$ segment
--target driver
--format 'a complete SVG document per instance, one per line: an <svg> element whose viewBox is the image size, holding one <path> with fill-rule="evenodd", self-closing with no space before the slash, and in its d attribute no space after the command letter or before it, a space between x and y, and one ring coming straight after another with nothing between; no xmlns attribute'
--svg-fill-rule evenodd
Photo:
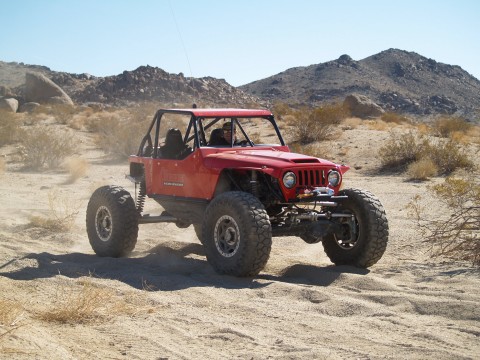
<svg viewBox="0 0 480 360"><path fill-rule="evenodd" d="M227 122L223 124L222 128L219 128L212 131L211 136L209 143L209 145L218 146L230 146L231 144L231 136L232 138L231 129L231 122ZM236 131L236 127L234 124L234 140L233 144L235 145L239 144L237 142Z"/></svg>
<svg viewBox="0 0 480 360"><path fill-rule="evenodd" d="M223 141L224 139L226 145L230 145L232 136L233 135L233 144L236 145L237 143L236 126L237 125L233 124L233 134L231 132L232 128L231 127L231 123L229 122L225 122L222 127L223 133Z"/></svg>

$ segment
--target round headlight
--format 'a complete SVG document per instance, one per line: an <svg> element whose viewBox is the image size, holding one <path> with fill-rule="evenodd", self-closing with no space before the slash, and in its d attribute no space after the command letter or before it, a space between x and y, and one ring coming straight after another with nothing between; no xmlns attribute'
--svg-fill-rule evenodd
<svg viewBox="0 0 480 360"><path fill-rule="evenodd" d="M339 172L334 170L333 170L328 173L328 181L330 186L335 187L339 185L341 180L341 176Z"/></svg>
<svg viewBox="0 0 480 360"><path fill-rule="evenodd" d="M289 171L290 172L286 172L283 177L283 183L285 187L289 189L295 186L296 182L296 176L293 172Z"/></svg>

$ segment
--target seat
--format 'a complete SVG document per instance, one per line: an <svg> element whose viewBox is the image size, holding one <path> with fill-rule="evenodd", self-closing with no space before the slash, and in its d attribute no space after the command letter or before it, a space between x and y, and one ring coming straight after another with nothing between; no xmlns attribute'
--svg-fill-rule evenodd
<svg viewBox="0 0 480 360"><path fill-rule="evenodd" d="M223 134L223 130L220 128L212 130L208 144L208 145L212 146L221 145L226 145L227 143L224 138Z"/></svg>
<svg viewBox="0 0 480 360"><path fill-rule="evenodd" d="M167 159L176 159L186 150L186 145L184 144L180 130L172 128L167 131L165 141L165 145L160 148L161 153L161 157Z"/></svg>

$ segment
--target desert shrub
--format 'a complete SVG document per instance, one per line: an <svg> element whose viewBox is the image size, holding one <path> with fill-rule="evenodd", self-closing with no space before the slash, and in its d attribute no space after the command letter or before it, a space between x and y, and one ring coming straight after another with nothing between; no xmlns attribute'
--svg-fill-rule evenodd
<svg viewBox="0 0 480 360"><path fill-rule="evenodd" d="M438 218L432 219L427 217L421 203L421 196L416 196L408 206L410 211L409 213L415 220L424 238L424 242L428 244L430 250L434 256L445 256L453 259L470 261L476 265L480 265L480 185L477 179L473 178L447 178L444 183L430 187L428 191L438 201L439 205L445 209Z"/></svg>
<svg viewBox="0 0 480 360"><path fill-rule="evenodd" d="M294 140L302 144L306 144L331 138L335 134L337 125L348 116L348 110L341 104L330 104L316 109L302 108L293 112L292 115L295 120L290 122L291 128L289 129L289 133Z"/></svg>
<svg viewBox="0 0 480 360"><path fill-rule="evenodd" d="M272 112L277 119L278 120L282 120L284 116L292 114L293 110L288 104L281 102L276 102L272 107Z"/></svg>
<svg viewBox="0 0 480 360"><path fill-rule="evenodd" d="M331 155L325 146L315 143L303 145L299 143L293 143L289 145L290 150L293 152L299 153L315 157L322 158L331 158Z"/></svg>
<svg viewBox="0 0 480 360"><path fill-rule="evenodd" d="M411 131L400 135L398 133L392 132L389 139L384 146L379 149L379 155L383 169L404 170L408 165L421 160L430 160L436 167L440 174L447 175L460 168L467 169L472 169L474 166L468 155L459 144L451 140L446 141L440 140L435 141L424 135L420 135Z"/></svg>
<svg viewBox="0 0 480 360"><path fill-rule="evenodd" d="M132 315L136 313L152 313L154 310L144 299L135 297L134 294L118 294L112 289L101 287L93 283L92 278L90 277L84 279L79 279L76 284L69 283L60 285L54 298L51 305L46 308L36 312L36 317L41 320L51 322L66 324L88 323L108 320L117 315Z"/></svg>
<svg viewBox="0 0 480 360"><path fill-rule="evenodd" d="M56 192L51 191L48 195L48 200L49 210L47 216L31 216L29 225L32 227L42 228L52 232L64 232L69 230L74 226L75 219L79 212L78 207L75 202L71 201L68 197L62 197Z"/></svg>
<svg viewBox="0 0 480 360"><path fill-rule="evenodd" d="M23 307L17 302L0 298L0 326L14 326L23 313Z"/></svg>
<svg viewBox="0 0 480 360"><path fill-rule="evenodd" d="M137 107L132 109L117 110L113 112L100 112L90 117L86 123L88 130L96 133L95 142L99 148L103 150L114 159L123 159L133 154L137 153L141 138L145 135L148 125L153 118L155 111L152 107Z"/></svg>
<svg viewBox="0 0 480 360"><path fill-rule="evenodd" d="M10 144L16 142L20 139L22 132L21 128L21 124L17 117L14 113L9 112L0 110L0 146Z"/></svg>
<svg viewBox="0 0 480 360"><path fill-rule="evenodd" d="M1 345L2 341L10 335L17 329L23 325L18 325L18 323L23 317L24 312L23 307L20 303L6 299L0 298L0 353L6 357L0 356L0 357L5 358L14 358L11 354L18 353L16 354L23 352L20 350L8 348ZM9 353L10 357L6 354Z"/></svg>
<svg viewBox="0 0 480 360"><path fill-rule="evenodd" d="M387 123L394 123L398 124L405 123L410 123L410 119L400 114L393 112L387 112L381 115L381 120Z"/></svg>
<svg viewBox="0 0 480 360"><path fill-rule="evenodd" d="M53 105L43 105L38 108L36 112L45 114L50 116L54 118L56 123L61 124L67 124L79 110L75 106L63 104L55 104Z"/></svg>
<svg viewBox="0 0 480 360"><path fill-rule="evenodd" d="M434 162L438 169L440 174L448 175L457 169L474 169L474 164L469 155L460 145L451 139L447 141L435 140L427 141L424 151L424 156L429 158Z"/></svg>
<svg viewBox="0 0 480 360"><path fill-rule="evenodd" d="M36 316L41 320L51 322L75 324L76 323L85 323L93 321L102 316L102 310L104 311L106 307L110 306L112 295L110 291L95 286L89 281L83 283L80 289L72 286L68 287L66 286L60 289L56 297L55 305L50 309L39 312Z"/></svg>
<svg viewBox="0 0 480 360"><path fill-rule="evenodd" d="M361 125L363 121L359 118L355 118L349 117L351 118L347 118L341 121L341 129L344 130L349 130L354 129Z"/></svg>
<svg viewBox="0 0 480 360"><path fill-rule="evenodd" d="M0 175L4 173L6 169L6 162L4 157L0 157Z"/></svg>
<svg viewBox="0 0 480 360"><path fill-rule="evenodd" d="M389 139L384 146L379 149L379 154L382 165L385 168L393 168L404 167L411 163L420 159L428 142L428 141L424 136L415 134L416 133L410 131L410 132L400 135L396 132L392 132Z"/></svg>
<svg viewBox="0 0 480 360"><path fill-rule="evenodd" d="M408 165L407 174L410 180L427 180L427 179L437 175L438 169L434 162L430 159L421 159L412 163Z"/></svg>
<svg viewBox="0 0 480 360"><path fill-rule="evenodd" d="M74 153L76 148L74 139L71 133L48 127L35 127L25 131L22 141L22 155L24 164L26 168L35 169L49 168L50 169L58 167L66 157Z"/></svg>
<svg viewBox="0 0 480 360"><path fill-rule="evenodd" d="M471 129L472 125L464 119L460 117L443 116L435 120L432 125L432 129L433 133L439 136L444 137L449 137L453 134L457 132L466 133Z"/></svg>

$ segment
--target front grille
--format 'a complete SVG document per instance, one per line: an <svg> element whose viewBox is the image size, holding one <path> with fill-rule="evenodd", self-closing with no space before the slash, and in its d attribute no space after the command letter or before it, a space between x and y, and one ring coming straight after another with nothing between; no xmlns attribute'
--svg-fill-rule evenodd
<svg viewBox="0 0 480 360"><path fill-rule="evenodd" d="M326 186L326 180L324 171L320 170L297 170L298 187L299 186L312 186L317 187L322 186Z"/></svg>

